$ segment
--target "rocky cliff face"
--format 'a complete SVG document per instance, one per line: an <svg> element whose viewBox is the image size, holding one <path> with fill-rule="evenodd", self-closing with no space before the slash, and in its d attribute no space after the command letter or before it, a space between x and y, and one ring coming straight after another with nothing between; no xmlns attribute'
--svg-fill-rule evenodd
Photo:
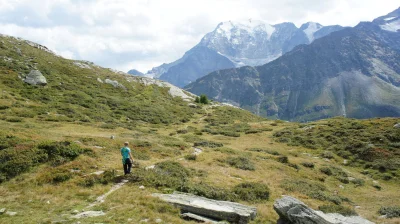
<svg viewBox="0 0 400 224"><path fill-rule="evenodd" d="M400 116L400 32L394 28L389 29L386 27L393 27L399 19L398 15L399 9L387 16L379 18L373 22L364 22L353 28L347 28L316 40L311 45L301 45L278 59L265 65L257 67L247 67L218 71L206 76L187 86L187 90L199 94L204 93L217 100L231 103L263 116L291 120L303 121L314 120L334 116L345 116L357 118L364 118L382 116Z"/></svg>
<svg viewBox="0 0 400 224"><path fill-rule="evenodd" d="M217 26L215 30L205 35L198 45L186 52L184 56L178 60L174 62L156 67L149 71L143 76L158 78L182 87L206 75L211 72L223 69L249 65L254 66L261 65L274 60L295 47L301 44L308 44L316 39L343 28L339 26L329 26L325 27L317 23L307 23L298 28L292 23L285 23L274 25L270 25L260 21L247 20L249 21L234 22L230 21L221 23Z"/></svg>

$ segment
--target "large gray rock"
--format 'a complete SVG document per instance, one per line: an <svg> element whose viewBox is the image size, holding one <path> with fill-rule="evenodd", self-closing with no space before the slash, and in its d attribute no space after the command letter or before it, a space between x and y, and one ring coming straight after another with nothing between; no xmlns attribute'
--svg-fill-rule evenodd
<svg viewBox="0 0 400 224"><path fill-rule="evenodd" d="M400 128L400 123L398 123L394 125L394 128Z"/></svg>
<svg viewBox="0 0 400 224"><path fill-rule="evenodd" d="M231 223L246 224L251 220L255 218L256 214L256 208L236 203L225 201L219 201L197 196L191 194L187 194L175 192L172 194L153 194L153 196L157 197L165 201L173 204L181 209L182 213L190 213L205 217L210 219L217 220L225 220L231 222Z"/></svg>
<svg viewBox="0 0 400 224"><path fill-rule="evenodd" d="M280 217L279 224L373 224L373 223L359 216L354 216L346 217L336 213L326 214L320 211L316 211L308 207L302 202L295 198L288 196L284 196L283 198L276 200L273 207Z"/></svg>
<svg viewBox="0 0 400 224"><path fill-rule="evenodd" d="M31 85L40 85L44 86L47 85L47 81L46 79L39 70L31 70L29 74L28 74L24 80L24 82L25 82Z"/></svg>

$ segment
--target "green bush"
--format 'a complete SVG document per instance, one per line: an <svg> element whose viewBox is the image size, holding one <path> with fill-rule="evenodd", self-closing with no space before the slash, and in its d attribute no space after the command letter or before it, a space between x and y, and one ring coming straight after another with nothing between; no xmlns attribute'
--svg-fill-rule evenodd
<svg viewBox="0 0 400 224"><path fill-rule="evenodd" d="M187 154L189 155L185 155L184 158L187 160L195 161L197 158L198 157L194 154Z"/></svg>
<svg viewBox="0 0 400 224"><path fill-rule="evenodd" d="M281 163L289 163L289 160L287 156L281 156L277 158L277 161Z"/></svg>
<svg viewBox="0 0 400 224"><path fill-rule="evenodd" d="M251 171L255 170L255 166L254 166L253 162L251 162L248 158L242 157L228 157L226 160L227 163L231 166L239 169L246 170L251 170Z"/></svg>
<svg viewBox="0 0 400 224"><path fill-rule="evenodd" d="M310 162L302 162L301 165L308 168L312 168L310 169L314 168L315 164L314 166L314 163Z"/></svg>
<svg viewBox="0 0 400 224"><path fill-rule="evenodd" d="M178 190L187 184L188 180L190 176L190 171L188 170L179 163L171 161L164 161L166 162L157 163L154 169L149 170L139 169L132 173L128 178L129 179L134 182L139 182L144 185L158 188L163 187L172 188L170 189Z"/></svg>
<svg viewBox="0 0 400 224"><path fill-rule="evenodd" d="M199 142L195 142L194 144L194 147L202 146L204 147L215 148L221 147L225 146L221 143L214 142L210 141L203 141Z"/></svg>
<svg viewBox="0 0 400 224"><path fill-rule="evenodd" d="M381 207L378 212L378 213L382 215L386 215L387 218L396 218L400 217L400 206L384 206L386 207Z"/></svg>
<svg viewBox="0 0 400 224"><path fill-rule="evenodd" d="M231 192L230 190L213 186L211 186L205 183L201 182L199 183L189 183L185 185L181 188L179 190L183 192L190 193L195 195L204 197L216 200L232 201L236 201L237 199L236 195Z"/></svg>
<svg viewBox="0 0 400 224"><path fill-rule="evenodd" d="M333 159L334 158L334 154L332 152L328 151L323 151L325 152L321 153L321 157L324 158L329 159Z"/></svg>
<svg viewBox="0 0 400 224"><path fill-rule="evenodd" d="M333 174L332 170L328 167L322 167L319 169L321 173L323 173L329 176L333 175Z"/></svg>
<svg viewBox="0 0 400 224"><path fill-rule="evenodd" d="M344 216L355 216L359 215L355 212L355 210L349 207L347 207L339 205L333 205L329 204L331 205L323 205L318 207L319 210L325 213L336 213L340 214Z"/></svg>
<svg viewBox="0 0 400 224"><path fill-rule="evenodd" d="M270 191L267 185L266 185L262 183L256 183L247 182L236 185L233 189L233 191L237 196L240 200L249 201L254 201L267 200L269 199Z"/></svg>

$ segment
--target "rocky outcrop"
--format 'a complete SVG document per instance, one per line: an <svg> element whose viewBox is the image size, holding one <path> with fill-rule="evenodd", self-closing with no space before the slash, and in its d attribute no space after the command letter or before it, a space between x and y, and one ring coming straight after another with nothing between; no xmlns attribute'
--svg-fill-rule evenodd
<svg viewBox="0 0 400 224"><path fill-rule="evenodd" d="M194 214L197 216L204 217L208 219L219 221L224 220L228 221L231 223L243 224L247 224L251 220L255 218L256 214L256 208L236 203L225 201L219 201L197 196L189 194L179 193L175 192L172 194L153 194L153 196L157 197L167 202L171 203L180 208L183 214L187 213ZM196 216L191 215L192 218Z"/></svg>
<svg viewBox="0 0 400 224"><path fill-rule="evenodd" d="M394 125L394 128L400 128L400 123L398 123Z"/></svg>
<svg viewBox="0 0 400 224"><path fill-rule="evenodd" d="M339 214L334 213L330 214L325 214L322 212L313 210L297 199L289 196L284 196L283 198L276 200L273 206L275 211L277 212L280 218L278 222L280 224L373 224L373 223L363 218L358 216L354 216L346 217Z"/></svg>
<svg viewBox="0 0 400 224"><path fill-rule="evenodd" d="M110 84L116 88L119 88L126 89L125 86L124 86L117 81L109 79L105 79L105 80L104 82L108 84Z"/></svg>
<svg viewBox="0 0 400 224"><path fill-rule="evenodd" d="M39 85L43 86L47 85L47 81L46 79L39 70L31 70L31 71L26 77L23 81L31 85Z"/></svg>

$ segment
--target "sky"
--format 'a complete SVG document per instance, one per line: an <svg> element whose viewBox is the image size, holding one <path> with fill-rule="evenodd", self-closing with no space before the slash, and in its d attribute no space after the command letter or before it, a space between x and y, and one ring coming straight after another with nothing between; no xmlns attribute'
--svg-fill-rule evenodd
<svg viewBox="0 0 400 224"><path fill-rule="evenodd" d="M0 0L0 33L23 38L43 45L65 58L91 61L101 66L127 72L133 68L145 73L153 67L179 59L184 53L197 44L206 33L213 31L220 22L232 20L236 21L252 19L265 21L270 24L275 24L283 22L293 22L298 26L309 21L318 22L324 25L356 26L360 21L369 21L386 14L400 7L400 2L395 0L260 0Z"/></svg>

